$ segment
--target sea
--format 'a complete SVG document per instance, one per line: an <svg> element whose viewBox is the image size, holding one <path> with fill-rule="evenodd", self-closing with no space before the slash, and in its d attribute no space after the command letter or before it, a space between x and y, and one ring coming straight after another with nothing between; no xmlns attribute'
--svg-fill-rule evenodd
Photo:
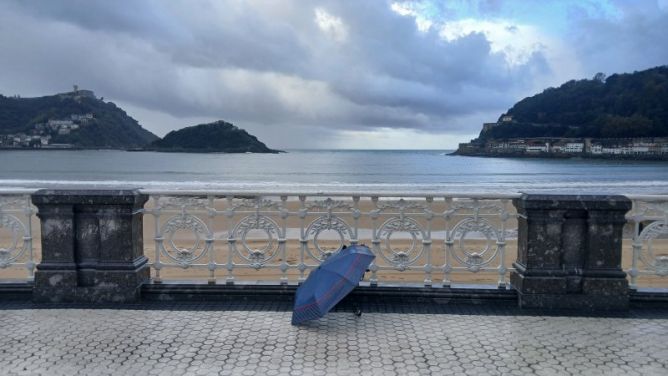
<svg viewBox="0 0 668 376"><path fill-rule="evenodd" d="M381 193L385 192L516 193L621 194L668 194L668 162L596 160L588 159L529 159L450 156L451 150L292 150L279 154L217 154L167 153L100 150L59 150L31 151L0 151L0 188L141 188L157 190L167 189L272 192L340 192Z"/></svg>

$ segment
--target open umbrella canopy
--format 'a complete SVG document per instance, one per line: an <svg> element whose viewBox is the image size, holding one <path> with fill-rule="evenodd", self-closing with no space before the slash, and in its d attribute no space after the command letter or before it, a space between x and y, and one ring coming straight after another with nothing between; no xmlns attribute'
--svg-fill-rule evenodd
<svg viewBox="0 0 668 376"><path fill-rule="evenodd" d="M341 300L356 287L371 263L375 257L368 247L360 245L354 245L343 249L328 258L317 268L312 271L304 282L298 289L296 293L294 309L292 317L292 324L297 325L305 321L316 319L322 317L328 312Z"/></svg>

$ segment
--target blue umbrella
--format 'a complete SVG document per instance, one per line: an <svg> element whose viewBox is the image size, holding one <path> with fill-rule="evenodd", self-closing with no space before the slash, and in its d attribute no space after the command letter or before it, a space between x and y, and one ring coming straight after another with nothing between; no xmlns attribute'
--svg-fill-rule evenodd
<svg viewBox="0 0 668 376"><path fill-rule="evenodd" d="M320 266L312 271L308 277L298 289L296 293L294 309L292 317L292 324L297 325L305 321L316 319L322 317L328 312L341 300L356 287L371 263L375 257L368 247L361 245L354 245L343 249L322 262Z"/></svg>

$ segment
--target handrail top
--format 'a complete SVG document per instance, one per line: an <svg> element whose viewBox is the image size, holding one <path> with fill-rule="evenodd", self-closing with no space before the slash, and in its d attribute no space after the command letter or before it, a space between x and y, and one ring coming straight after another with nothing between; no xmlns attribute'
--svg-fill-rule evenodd
<svg viewBox="0 0 668 376"><path fill-rule="evenodd" d="M641 195L625 194L626 197L631 200L638 201L643 201L647 202L656 201L668 201L668 195Z"/></svg>
<svg viewBox="0 0 668 376"><path fill-rule="evenodd" d="M224 196L273 196L277 197L284 196L294 197L298 196L319 197L411 197L415 198L436 197L459 198L500 199L511 199L520 197L522 193L486 193L476 192L472 193L452 192L425 192L405 191L394 192L390 191L384 192L354 191L338 191L334 192L320 191L246 191L201 190L180 190L176 189L170 190L140 189L139 192L150 195L166 195L182 196L201 195Z"/></svg>
<svg viewBox="0 0 668 376"><path fill-rule="evenodd" d="M295 197L301 196L314 197L389 197L424 198L428 197L435 198L441 197L450 198L495 199L512 199L521 197L522 193L516 192L511 193L489 192L477 192L427 191L423 192L407 191L334 191L272 191L238 190L232 191L204 189L200 190L184 189L147 189L139 188L138 192L149 195L184 196L210 195L215 196L267 196L278 197L282 196ZM620 194L633 201L656 202L668 201L668 195ZM27 195L32 194L42 188L28 188L0 187L0 195ZM91 188L81 188L86 190Z"/></svg>
<svg viewBox="0 0 668 376"><path fill-rule="evenodd" d="M40 189L24 188L4 188L0 187L0 195L27 195L35 193L35 192Z"/></svg>

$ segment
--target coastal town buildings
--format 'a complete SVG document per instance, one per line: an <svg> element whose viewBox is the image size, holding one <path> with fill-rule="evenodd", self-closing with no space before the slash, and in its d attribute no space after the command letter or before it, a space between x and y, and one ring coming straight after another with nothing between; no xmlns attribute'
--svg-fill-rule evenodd
<svg viewBox="0 0 668 376"><path fill-rule="evenodd" d="M84 114L72 114L64 119L49 119L44 123L40 123L34 124L30 130L23 132L0 135L0 148L66 148L71 146L65 143L52 144L52 139L56 137L69 135L73 132L89 124L95 119L93 113L86 113Z"/></svg>
<svg viewBox="0 0 668 376"><path fill-rule="evenodd" d="M536 138L519 138L517 139L493 140L482 142L477 140L473 142L459 145L458 154L465 155L482 155L543 156L548 157L552 156L561 157L593 156L598 157L632 156L647 157L657 156L668 159L668 138L609 139L598 139Z"/></svg>

